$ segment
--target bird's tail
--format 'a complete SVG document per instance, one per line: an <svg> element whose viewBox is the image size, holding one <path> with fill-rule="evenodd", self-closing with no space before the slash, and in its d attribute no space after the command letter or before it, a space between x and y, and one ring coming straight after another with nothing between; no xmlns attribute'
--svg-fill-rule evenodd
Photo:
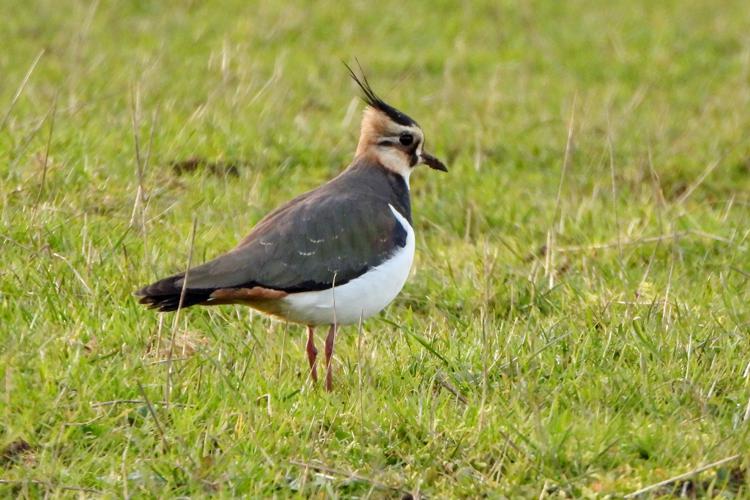
<svg viewBox="0 0 750 500"><path fill-rule="evenodd" d="M183 283L184 273L180 273L158 281L146 286L135 292L136 296L140 297L139 303L147 305L150 309L157 309L162 312L174 311L180 308L184 308L199 304L205 303L214 289L203 289L185 288L183 297Z"/></svg>

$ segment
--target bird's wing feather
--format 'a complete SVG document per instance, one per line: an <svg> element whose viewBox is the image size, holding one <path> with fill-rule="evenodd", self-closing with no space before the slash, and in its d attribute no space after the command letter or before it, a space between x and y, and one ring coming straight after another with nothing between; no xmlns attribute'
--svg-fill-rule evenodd
<svg viewBox="0 0 750 500"><path fill-rule="evenodd" d="M394 245L404 247L407 233L389 209L388 200L367 192L337 191L333 189L320 189L301 196L265 217L238 247L226 254L190 270L188 276L188 289L207 289L258 286L292 293L330 288L333 284L342 285L385 261L394 251Z"/></svg>

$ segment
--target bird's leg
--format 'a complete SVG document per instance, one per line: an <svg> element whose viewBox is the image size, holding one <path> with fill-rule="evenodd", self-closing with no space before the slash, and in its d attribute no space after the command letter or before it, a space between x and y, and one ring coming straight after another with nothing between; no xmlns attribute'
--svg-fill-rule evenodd
<svg viewBox="0 0 750 500"><path fill-rule="evenodd" d="M326 368L326 390L330 392L333 388L332 369L332 360L334 344L337 329L336 324L332 324L331 326L325 342Z"/></svg>
<svg viewBox="0 0 750 500"><path fill-rule="evenodd" d="M308 337L306 347L307 355L310 366L310 375L313 381L313 382L317 382L316 358L318 352L314 344L314 327L309 325L307 327Z"/></svg>

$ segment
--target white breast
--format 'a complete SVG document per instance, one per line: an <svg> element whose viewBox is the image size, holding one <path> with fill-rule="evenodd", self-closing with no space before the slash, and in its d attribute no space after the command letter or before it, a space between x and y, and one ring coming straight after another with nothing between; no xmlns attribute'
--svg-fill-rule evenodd
<svg viewBox="0 0 750 500"><path fill-rule="evenodd" d="M309 325L330 324L354 324L381 311L398 295L406 281L412 264L415 250L415 238L413 229L409 223L394 207L389 204L391 211L407 233L405 246L399 249L385 262L343 285L326 290L290 294L283 298L283 314L288 320Z"/></svg>

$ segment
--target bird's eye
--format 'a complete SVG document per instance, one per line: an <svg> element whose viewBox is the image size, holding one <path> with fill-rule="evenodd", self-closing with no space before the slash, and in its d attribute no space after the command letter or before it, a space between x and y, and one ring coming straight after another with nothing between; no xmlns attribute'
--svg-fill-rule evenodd
<svg viewBox="0 0 750 500"><path fill-rule="evenodd" d="M406 133L402 133L399 138L400 143L405 146L408 146L412 144L414 139L412 134Z"/></svg>

